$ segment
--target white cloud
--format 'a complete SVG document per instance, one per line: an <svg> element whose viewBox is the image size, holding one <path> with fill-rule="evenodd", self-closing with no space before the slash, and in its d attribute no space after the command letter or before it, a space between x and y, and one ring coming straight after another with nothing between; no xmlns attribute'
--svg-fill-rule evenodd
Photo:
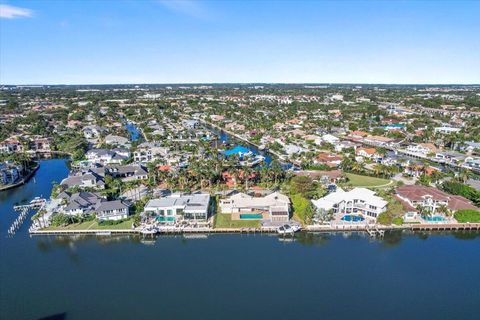
<svg viewBox="0 0 480 320"><path fill-rule="evenodd" d="M209 17L209 14L206 9L201 3L200 1L192 0L159 0L159 3L168 9L175 12L201 19L205 19Z"/></svg>
<svg viewBox="0 0 480 320"><path fill-rule="evenodd" d="M33 16L33 11L29 9L12 6L8 5L0 4L0 18L11 19L21 18L24 17L28 18Z"/></svg>

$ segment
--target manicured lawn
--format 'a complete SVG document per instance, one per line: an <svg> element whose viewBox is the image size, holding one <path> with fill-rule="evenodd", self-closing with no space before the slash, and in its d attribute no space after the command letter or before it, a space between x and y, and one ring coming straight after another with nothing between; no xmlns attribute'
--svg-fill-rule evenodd
<svg viewBox="0 0 480 320"><path fill-rule="evenodd" d="M458 210L454 215L455 219L460 223L464 223L468 222L473 223L480 223L480 211L472 210Z"/></svg>
<svg viewBox="0 0 480 320"><path fill-rule="evenodd" d="M255 228L260 227L260 221L258 220L232 220L231 218L231 214L216 213L215 218L215 222L214 224L215 228Z"/></svg>
<svg viewBox="0 0 480 320"><path fill-rule="evenodd" d="M349 173L344 174L347 176L349 180L346 184L355 187L384 187L392 185L393 183L391 180L380 178L360 175Z"/></svg>
<svg viewBox="0 0 480 320"><path fill-rule="evenodd" d="M313 210L311 213L308 209L311 205L310 201L299 194L292 194L291 197L293 208L293 218L298 221L304 224L308 222L312 218L311 214L313 214Z"/></svg>
<svg viewBox="0 0 480 320"><path fill-rule="evenodd" d="M132 229L133 219L129 219L118 224L112 225L100 225L95 221L88 221L80 223L71 224L66 226L58 226L60 227L51 226L42 230L111 230Z"/></svg>

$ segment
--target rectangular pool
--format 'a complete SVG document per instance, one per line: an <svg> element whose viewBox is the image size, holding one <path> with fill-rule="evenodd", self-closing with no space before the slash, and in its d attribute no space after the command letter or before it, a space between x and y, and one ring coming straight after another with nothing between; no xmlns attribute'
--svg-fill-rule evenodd
<svg viewBox="0 0 480 320"><path fill-rule="evenodd" d="M263 219L263 215L261 214L240 214L240 219Z"/></svg>

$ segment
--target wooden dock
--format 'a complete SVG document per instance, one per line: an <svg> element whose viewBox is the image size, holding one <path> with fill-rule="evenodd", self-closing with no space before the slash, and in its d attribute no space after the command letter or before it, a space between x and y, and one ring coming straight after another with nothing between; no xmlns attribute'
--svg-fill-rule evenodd
<svg viewBox="0 0 480 320"><path fill-rule="evenodd" d="M354 225L336 226L308 226L301 231L319 233L324 232L328 233L337 232L365 232L372 237L383 237L386 231L404 230L411 231L429 232L442 231L480 231L480 223L461 223L457 224L410 224L399 226L386 226L376 225L367 227L363 225L358 226ZM250 228L168 228L160 229L157 235L190 234L276 234L278 229L274 227ZM77 230L59 230L32 230L29 234L36 235L101 235L128 234L142 234L141 229L99 229Z"/></svg>
<svg viewBox="0 0 480 320"><path fill-rule="evenodd" d="M442 224L438 223L440 224L415 224L409 225L409 229L413 231L480 231L480 223L468 223L446 224Z"/></svg>
<svg viewBox="0 0 480 320"><path fill-rule="evenodd" d="M252 234L271 233L275 233L277 232L276 228L185 228L181 229L177 228L176 229L170 228L172 229L161 229L158 233L159 235L166 234L210 234L233 233ZM63 230L60 229L56 230L34 230L30 231L30 234L35 235L76 235L80 234L91 235L107 235L108 233L112 234L142 234L140 229L99 229L77 230Z"/></svg>

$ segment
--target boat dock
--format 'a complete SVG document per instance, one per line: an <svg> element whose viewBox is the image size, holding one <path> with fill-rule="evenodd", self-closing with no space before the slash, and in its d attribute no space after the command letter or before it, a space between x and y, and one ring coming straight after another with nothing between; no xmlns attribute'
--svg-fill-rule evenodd
<svg viewBox="0 0 480 320"><path fill-rule="evenodd" d="M20 212L18 216L14 221L8 230L8 234L9 236L13 236L20 228L23 224L30 211L31 210L36 209L41 210L46 200L38 198L36 202L24 205L17 205L13 207L16 212Z"/></svg>
<svg viewBox="0 0 480 320"><path fill-rule="evenodd" d="M480 223L457 223L455 224L449 223L447 224L418 224L410 225L409 229L413 231L480 231Z"/></svg>
<svg viewBox="0 0 480 320"><path fill-rule="evenodd" d="M365 225L358 225L320 226L307 226L300 231L318 233L325 232L366 232L370 237L380 238L384 237L386 231L404 230L413 231L480 231L480 223L461 223L457 224L408 224L399 226ZM181 228L166 227L162 228L158 228L156 234L160 235L175 234L275 234L279 232L276 227L246 228L215 228L205 227L195 228L191 227ZM88 235L133 234L142 234L142 228L134 229L100 229L78 230L31 230L29 234L36 235L71 235L84 234Z"/></svg>

